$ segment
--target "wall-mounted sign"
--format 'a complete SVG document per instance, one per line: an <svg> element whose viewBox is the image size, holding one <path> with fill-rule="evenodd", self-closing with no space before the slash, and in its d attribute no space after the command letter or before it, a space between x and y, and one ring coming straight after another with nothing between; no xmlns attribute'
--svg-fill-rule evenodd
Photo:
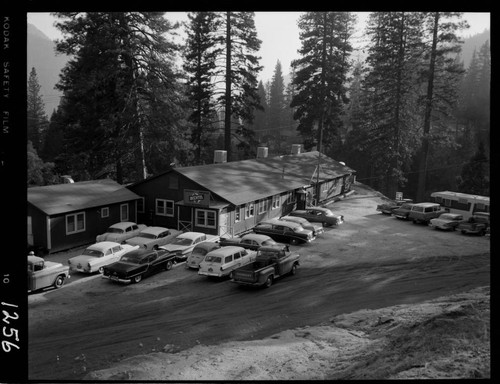
<svg viewBox="0 0 500 384"><path fill-rule="evenodd" d="M210 193L207 191L188 190L184 190L184 204L199 206L204 206L208 207L209 206L210 198Z"/></svg>

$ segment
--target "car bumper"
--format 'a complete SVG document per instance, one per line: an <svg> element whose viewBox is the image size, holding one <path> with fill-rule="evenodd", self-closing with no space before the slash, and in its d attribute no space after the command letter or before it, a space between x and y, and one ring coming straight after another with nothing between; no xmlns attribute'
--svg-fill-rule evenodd
<svg viewBox="0 0 500 384"><path fill-rule="evenodd" d="M117 282L124 283L129 283L132 281L129 277L129 279L124 279L117 276L114 276L102 275L102 278Z"/></svg>
<svg viewBox="0 0 500 384"><path fill-rule="evenodd" d="M212 277L220 277L225 276L220 272L214 272L202 271L198 271L199 276L200 275Z"/></svg>

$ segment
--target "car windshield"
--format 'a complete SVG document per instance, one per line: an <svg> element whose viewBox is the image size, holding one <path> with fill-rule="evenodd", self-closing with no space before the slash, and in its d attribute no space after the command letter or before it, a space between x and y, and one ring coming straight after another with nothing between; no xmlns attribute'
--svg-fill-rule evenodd
<svg viewBox="0 0 500 384"><path fill-rule="evenodd" d="M106 233L112 233L119 234L124 233L124 229L114 228L111 227L106 230Z"/></svg>
<svg viewBox="0 0 500 384"><path fill-rule="evenodd" d="M181 238L177 238L172 244L177 245L191 245L193 241L192 239Z"/></svg>
<svg viewBox="0 0 500 384"><path fill-rule="evenodd" d="M137 236L139 237L149 239L156 239L156 235L148 233L141 233Z"/></svg>
<svg viewBox="0 0 500 384"><path fill-rule="evenodd" d="M278 257L280 253L279 251L264 251L260 252L261 257L262 256L271 257Z"/></svg>
<svg viewBox="0 0 500 384"><path fill-rule="evenodd" d="M143 257L141 255L131 253L133 254L127 254L121 257L120 261L131 262L129 263L139 264L141 261Z"/></svg>
<svg viewBox="0 0 500 384"><path fill-rule="evenodd" d="M209 255L205 257L205 261L208 262L221 263L221 258L222 257Z"/></svg>
<svg viewBox="0 0 500 384"><path fill-rule="evenodd" d="M82 255L94 257L102 257L104 256L103 252L95 250L89 249L85 249L82 254Z"/></svg>
<svg viewBox="0 0 500 384"><path fill-rule="evenodd" d="M192 256L196 256L198 255L202 256L206 255L207 251L205 249L201 248L195 248L192 252Z"/></svg>

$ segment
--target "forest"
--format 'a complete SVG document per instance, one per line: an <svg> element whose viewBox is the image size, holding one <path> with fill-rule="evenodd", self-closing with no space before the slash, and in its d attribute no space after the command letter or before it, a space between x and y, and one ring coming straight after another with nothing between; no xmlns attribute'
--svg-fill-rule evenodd
<svg viewBox="0 0 500 384"><path fill-rule="evenodd" d="M288 155L292 144L303 144L305 151L316 150L356 170L357 179L393 199L398 191L417 201L425 201L433 191L446 190L489 196L490 180L490 103L491 57L489 40L476 50L468 67L463 64L459 34L467 25L460 12L371 12L364 32L368 40L365 60L353 59L353 38L356 16L349 12L306 12L299 18L300 43L299 58L291 62L292 74L283 74L281 61L277 61L272 79L265 83L257 80L262 67L258 53L262 41L257 36L253 12L190 12L186 24L170 23L161 12L58 12L56 25L65 38L56 41L56 50L71 57L62 71L57 87L63 94L60 104L49 119L44 111L36 70L32 68L27 81L28 187L61 183L61 175L70 175L76 181L110 178L122 184L132 183L176 167L213 163L214 150L226 150L228 162L256 157L257 147L268 147L269 156ZM187 40L179 45L174 38L182 27Z"/></svg>

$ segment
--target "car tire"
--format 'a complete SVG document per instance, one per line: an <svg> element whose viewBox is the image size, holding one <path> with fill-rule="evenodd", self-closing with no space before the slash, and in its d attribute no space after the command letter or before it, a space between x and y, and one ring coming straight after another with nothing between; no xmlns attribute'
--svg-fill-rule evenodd
<svg viewBox="0 0 500 384"><path fill-rule="evenodd" d="M266 288L270 288L268 287L272 286L273 282L273 276L271 275L269 276L268 276L264 284L265 289Z"/></svg>
<svg viewBox="0 0 500 384"><path fill-rule="evenodd" d="M413 224L417 224L417 220L414 219L412 220Z"/></svg>
<svg viewBox="0 0 500 384"><path fill-rule="evenodd" d="M171 260L168 260L165 265L165 270L167 270L167 271L172 269L173 264Z"/></svg>
<svg viewBox="0 0 500 384"><path fill-rule="evenodd" d="M297 271L297 264L294 264L292 267L291 271L290 272L291 275L296 275Z"/></svg>
<svg viewBox="0 0 500 384"><path fill-rule="evenodd" d="M58 289L64 285L65 279L64 275L58 275L54 283L54 288Z"/></svg>
<svg viewBox="0 0 500 384"><path fill-rule="evenodd" d="M98 271L101 275L102 273L103 275L104 269L103 267L99 267Z"/></svg>
<svg viewBox="0 0 500 384"><path fill-rule="evenodd" d="M142 279L142 274L141 274L139 275L138 275L133 278L132 277L132 282L135 283L139 283Z"/></svg>
<svg viewBox="0 0 500 384"><path fill-rule="evenodd" d="M153 247L153 250L157 251L159 248L159 247L156 243Z"/></svg>
<svg viewBox="0 0 500 384"><path fill-rule="evenodd" d="M299 242L297 239L293 238L291 239L290 240L290 244L295 245L297 245Z"/></svg>

